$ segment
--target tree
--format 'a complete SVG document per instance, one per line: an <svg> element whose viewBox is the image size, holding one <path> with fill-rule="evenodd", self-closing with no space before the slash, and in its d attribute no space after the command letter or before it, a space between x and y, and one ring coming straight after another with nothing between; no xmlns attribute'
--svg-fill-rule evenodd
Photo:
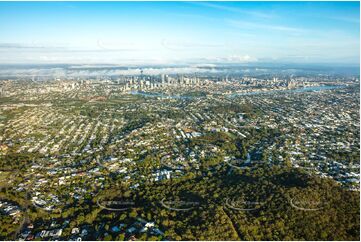
<svg viewBox="0 0 361 242"><path fill-rule="evenodd" d="M116 238L115 240L119 241L123 241L125 239L125 235L123 234L119 234Z"/></svg>
<svg viewBox="0 0 361 242"><path fill-rule="evenodd" d="M136 210L134 209L132 209L132 210L129 214L130 217L132 218L136 218L138 214Z"/></svg>
<svg viewBox="0 0 361 242"><path fill-rule="evenodd" d="M113 240L112 235L109 234L104 237L104 241L112 241Z"/></svg>

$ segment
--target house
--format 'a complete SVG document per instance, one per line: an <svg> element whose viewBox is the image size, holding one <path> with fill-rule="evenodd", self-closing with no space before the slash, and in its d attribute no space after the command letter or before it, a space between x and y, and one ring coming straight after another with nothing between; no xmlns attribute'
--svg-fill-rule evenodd
<svg viewBox="0 0 361 242"><path fill-rule="evenodd" d="M72 229L71 234L77 234L81 231L78 230L80 229L76 227Z"/></svg>
<svg viewBox="0 0 361 242"><path fill-rule="evenodd" d="M132 233L137 230L136 229L135 227L131 227L127 229L126 232L128 233Z"/></svg>
<svg viewBox="0 0 361 242"><path fill-rule="evenodd" d="M80 237L84 237L88 235L88 231L85 227L83 230L82 228L82 231L80 235Z"/></svg>
<svg viewBox="0 0 361 242"><path fill-rule="evenodd" d="M130 186L131 189L139 187L139 183L134 184L136 185Z"/></svg>
<svg viewBox="0 0 361 242"><path fill-rule="evenodd" d="M26 238L27 241L33 240L35 238L33 234L29 234Z"/></svg>
<svg viewBox="0 0 361 242"><path fill-rule="evenodd" d="M111 229L111 231L117 233L115 232L120 232L120 228L117 226L113 226Z"/></svg>
<svg viewBox="0 0 361 242"><path fill-rule="evenodd" d="M147 231L151 228L154 227L154 222L146 222L144 226L140 231L141 233L142 231L142 233Z"/></svg>
<svg viewBox="0 0 361 242"><path fill-rule="evenodd" d="M20 235L20 237L24 238L24 239L28 237L31 233L31 231L30 230L27 230L23 231Z"/></svg>
<svg viewBox="0 0 361 242"><path fill-rule="evenodd" d="M40 233L40 237L43 238L48 237L49 236L49 232L45 230L42 230Z"/></svg>
<svg viewBox="0 0 361 242"><path fill-rule="evenodd" d="M164 235L164 233L160 230L158 229L160 228L153 228L151 232L151 234L160 235Z"/></svg>

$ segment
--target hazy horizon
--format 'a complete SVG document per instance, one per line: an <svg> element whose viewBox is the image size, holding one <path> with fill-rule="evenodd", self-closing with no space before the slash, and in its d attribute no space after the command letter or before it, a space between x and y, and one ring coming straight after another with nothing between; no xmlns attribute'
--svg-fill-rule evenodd
<svg viewBox="0 0 361 242"><path fill-rule="evenodd" d="M118 65L175 64L216 64L265 63L322 64L359 65L360 38L359 21L359 2L0 2L0 64L114 64Z"/></svg>

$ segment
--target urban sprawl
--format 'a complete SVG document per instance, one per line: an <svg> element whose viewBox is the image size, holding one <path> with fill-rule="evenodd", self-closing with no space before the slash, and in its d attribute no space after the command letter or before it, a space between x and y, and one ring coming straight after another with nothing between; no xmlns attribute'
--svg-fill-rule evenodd
<svg viewBox="0 0 361 242"><path fill-rule="evenodd" d="M332 182L346 192L359 192L359 143L359 76L312 75L298 76L272 75L256 77L233 74L174 74L148 75L142 72L137 75L102 77L49 78L45 80L34 77L0 79L0 203L1 225L0 238L10 240L144 240L215 239L189 230L177 230L165 213L178 213L196 212L209 195L223 214L237 206L227 201L234 198L208 192L204 197L191 199L181 193L150 195L152 188L166 184L177 184L200 177L212 179L218 174L231 175L237 173L246 176L259 173L262 168L296 170L303 174ZM228 223L233 217L229 215L222 226L235 232L224 239L247 239L236 223ZM296 211L316 209L295 204L291 198L286 204ZM147 209L141 210L143 206L158 206L158 210ZM153 201L154 205L146 205L147 201ZM254 209L262 210L262 205Z"/></svg>

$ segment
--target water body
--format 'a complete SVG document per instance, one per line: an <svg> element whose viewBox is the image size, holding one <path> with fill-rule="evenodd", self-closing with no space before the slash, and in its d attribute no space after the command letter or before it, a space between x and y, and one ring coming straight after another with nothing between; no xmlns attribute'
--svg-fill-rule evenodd
<svg viewBox="0 0 361 242"><path fill-rule="evenodd" d="M288 90L279 90L259 91L255 91L243 93L236 93L225 95L229 97L234 97L248 95L266 94L279 93L290 93L317 92L327 90L331 90L340 88L344 88L346 86L340 85L336 85L338 86L319 86L305 87ZM146 97L156 97L174 99L187 99L200 98L198 97L187 96L177 95L168 95L161 93L137 91L130 91L129 94L134 95L140 95Z"/></svg>
<svg viewBox="0 0 361 242"><path fill-rule="evenodd" d="M232 97L248 95L266 94L279 93L294 93L313 92L317 92L327 90L331 90L346 87L342 85L337 85L339 86L319 86L305 87L293 89L282 90L278 90L260 91L256 91L244 93L236 93L227 95L228 97Z"/></svg>
<svg viewBox="0 0 361 242"><path fill-rule="evenodd" d="M174 95L169 95L162 93L149 92L137 91L130 91L129 94L134 95L138 95L146 97L158 97L162 98L177 99L190 99L195 98L190 96Z"/></svg>

